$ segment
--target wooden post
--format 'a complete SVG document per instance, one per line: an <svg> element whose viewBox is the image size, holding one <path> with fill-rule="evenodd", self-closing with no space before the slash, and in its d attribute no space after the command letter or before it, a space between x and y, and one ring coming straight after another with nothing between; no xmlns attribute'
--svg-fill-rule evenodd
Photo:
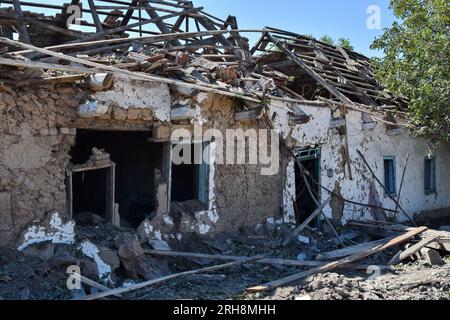
<svg viewBox="0 0 450 320"><path fill-rule="evenodd" d="M26 24L22 21L18 21L19 31L22 37L22 41L27 44L29 44L31 43L29 34L27 28ZM23 13L21 8L20 1L18 0L13 0L13 4L15 12L21 17L23 17Z"/></svg>

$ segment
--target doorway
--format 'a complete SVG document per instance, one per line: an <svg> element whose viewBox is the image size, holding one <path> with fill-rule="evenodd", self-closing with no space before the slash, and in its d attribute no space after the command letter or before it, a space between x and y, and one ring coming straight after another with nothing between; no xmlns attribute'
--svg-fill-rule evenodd
<svg viewBox="0 0 450 320"><path fill-rule="evenodd" d="M306 183L302 173L302 171L297 161L295 167L296 191L296 195L295 210L297 223L300 224L304 222L317 208L316 202L314 201L313 196L320 204L320 148L309 148L305 149L299 149L295 151L296 156L304 171L307 183Z"/></svg>

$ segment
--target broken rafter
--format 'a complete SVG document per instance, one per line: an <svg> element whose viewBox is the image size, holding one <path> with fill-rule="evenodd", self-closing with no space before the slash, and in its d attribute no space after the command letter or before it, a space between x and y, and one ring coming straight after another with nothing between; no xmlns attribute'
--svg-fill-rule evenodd
<svg viewBox="0 0 450 320"><path fill-rule="evenodd" d="M151 18L154 19L159 19L160 17L156 11L150 4L148 1L144 0L143 2L142 0L142 5L144 6L146 11ZM171 31L165 23L161 20L157 20L155 23L162 33L167 34L171 33ZM177 40L173 40L169 42L175 46L181 46L181 43Z"/></svg>
<svg viewBox="0 0 450 320"><path fill-rule="evenodd" d="M319 205L319 206L306 220L306 221L293 231L291 235L283 242L283 246L286 246L296 237L316 218L320 215L326 206L330 203L330 199L327 199L326 201Z"/></svg>
<svg viewBox="0 0 450 320"><path fill-rule="evenodd" d="M332 86L317 73L308 66L302 59L292 52L282 43L274 37L268 32L266 35L267 38L283 52L287 55L288 58L292 60L297 64L309 75L315 80L323 87L328 90L331 94L345 103L352 104L352 101Z"/></svg>
<svg viewBox="0 0 450 320"><path fill-rule="evenodd" d="M106 35L111 35L117 33L123 32L135 27L141 26L153 23L158 23L166 19L177 17L188 12L195 11L199 9L200 8L193 8L191 9L187 9L186 11L178 13L166 15L167 16L160 16L150 19L139 22L133 24L122 26L104 31L96 34L92 36L87 37L84 41L88 41L96 39L102 37Z"/></svg>
<svg viewBox="0 0 450 320"><path fill-rule="evenodd" d="M98 33L103 33L104 31L103 26L100 20L97 10L95 6L94 0L88 0L88 3L91 10L92 17L96 27Z"/></svg>
<svg viewBox="0 0 450 320"><path fill-rule="evenodd" d="M97 70L104 70L112 73L117 76L136 80L165 83L178 86L194 88L203 91L234 97L253 102L261 103L261 100L232 92L222 90L207 84L200 85L188 83L182 81L159 77L146 74L142 74L105 65L65 55L12 40L0 37L0 42L13 46L15 46L31 50L47 55L96 68L96 72L100 72ZM48 65L44 68L43 64L38 65L34 62L29 62L28 66L32 67L34 65L46 69L58 69L64 66L56 65ZM21 62L23 67L26 63L10 59L0 60L4 62L4 64L18 66ZM88 73L92 73L91 69L66 66L69 68L76 68L77 72L83 72L79 70L83 69Z"/></svg>
<svg viewBox="0 0 450 320"><path fill-rule="evenodd" d="M44 28L72 37L78 38L82 38L86 37L85 35L80 32L77 32L59 27L51 24L40 21L36 19L17 14L12 13L4 11L0 11L0 16L3 17L12 19L17 20L20 22L27 22L34 25Z"/></svg>
<svg viewBox="0 0 450 320"><path fill-rule="evenodd" d="M211 31L206 31L183 33L174 33L157 35L151 36L128 38L123 38L103 40L94 40L84 39L85 42L70 43L46 47L43 49L52 50L72 49L74 48L86 46L93 46L105 44L120 43L125 43L140 42L144 44L151 44L161 42L165 42L174 39L187 39L204 35L213 35L230 33L230 30L215 30ZM24 50L20 51L12 52L9 54L17 55L21 55L30 53L35 51L33 50ZM248 30L238 30L239 32L244 33L255 33L262 32L262 30L256 29L252 29ZM186 47L181 45L180 49Z"/></svg>

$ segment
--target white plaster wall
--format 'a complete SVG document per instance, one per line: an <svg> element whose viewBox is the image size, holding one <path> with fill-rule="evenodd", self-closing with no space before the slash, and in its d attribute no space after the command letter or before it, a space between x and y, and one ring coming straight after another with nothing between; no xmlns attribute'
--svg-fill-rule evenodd
<svg viewBox="0 0 450 320"><path fill-rule="evenodd" d="M330 190L334 190L336 181L340 182L342 195L347 199L363 203L369 203L369 188L372 177L356 150L362 152L379 179L384 183L384 173L383 160L384 156L396 156L397 193L400 187L402 173L407 156L410 155L400 202L405 211L411 216L418 213L450 207L450 144L442 145L432 152L436 159L436 177L437 193L432 195L426 195L424 189L424 159L431 151L423 139L412 138L405 129L402 135L395 136L389 135L385 125L379 121L373 130L362 130L362 113L355 111L350 111L347 115L347 123L353 180L349 180L347 166L343 172L341 147L345 144L343 139L335 129L329 129L331 118L331 109L323 107L300 106L311 118L311 122L291 128L291 136L298 147L305 147L318 144L322 147L321 164L321 184ZM346 204L344 212L343 222L351 219L372 218L368 208ZM295 179L289 178L286 182L284 197L285 215L292 216L292 206L287 203L290 195L295 194ZM375 182L380 199L384 208L395 209L395 204L392 200L385 196L382 187ZM329 193L322 189L322 201L329 197ZM399 212L397 216L400 222L407 219ZM333 177L328 177L327 172L328 168L333 170ZM325 210L327 215L331 216L331 209L329 205Z"/></svg>
<svg viewBox="0 0 450 320"><path fill-rule="evenodd" d="M163 122L170 121L170 113L172 102L169 86L163 83L130 81L122 79L115 79L113 87L109 91L96 92L93 96L100 104L104 104L108 106L117 106L124 109L137 108L148 109L152 109L157 119Z"/></svg>

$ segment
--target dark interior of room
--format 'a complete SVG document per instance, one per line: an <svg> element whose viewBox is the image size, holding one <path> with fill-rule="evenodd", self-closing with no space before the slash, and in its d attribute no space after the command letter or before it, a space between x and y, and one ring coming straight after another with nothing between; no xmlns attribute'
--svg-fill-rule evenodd
<svg viewBox="0 0 450 320"><path fill-rule="evenodd" d="M77 130L76 143L70 153L73 164L83 164L88 160L93 148L103 149L110 154L112 160L116 165L115 188L115 202L119 204L119 211L123 225L138 226L146 216L150 215L155 210L154 191L154 170L157 168L161 169L163 148L162 144L147 142L152 133L147 132L104 131L86 130ZM74 179L73 185L74 201L74 214L79 213L80 208L100 210L101 198L82 190L102 189L106 191L105 178L100 172L86 173L84 183L79 179ZM98 214L102 212L92 212ZM83 196L84 192L88 195ZM103 202L103 211L105 206Z"/></svg>
<svg viewBox="0 0 450 320"><path fill-rule="evenodd" d="M295 167L296 187L296 191L297 199L295 208L296 214L297 223L300 224L304 222L317 208L317 206L314 201L309 191L301 173L301 172L299 167L297 163ZM319 163L318 159L314 159L310 160L300 161L306 171L310 173L313 178L306 175L308 181L311 189L316 199L320 201L319 194L319 186L313 182L313 179L317 182L319 181Z"/></svg>
<svg viewBox="0 0 450 320"><path fill-rule="evenodd" d="M194 165L194 144L191 147L191 164L182 164L178 165L172 164L172 174L171 197L172 202L184 202L189 200L193 200L198 198L197 194L198 192L198 177L199 165ZM181 151L179 156L183 157L183 152Z"/></svg>
<svg viewBox="0 0 450 320"><path fill-rule="evenodd" d="M75 173L73 175L73 185L74 189L73 196L73 211L75 215L84 212L90 212L101 216L106 219L108 218L106 215L107 211L106 206L107 178L107 171L110 169L101 169L99 170Z"/></svg>

